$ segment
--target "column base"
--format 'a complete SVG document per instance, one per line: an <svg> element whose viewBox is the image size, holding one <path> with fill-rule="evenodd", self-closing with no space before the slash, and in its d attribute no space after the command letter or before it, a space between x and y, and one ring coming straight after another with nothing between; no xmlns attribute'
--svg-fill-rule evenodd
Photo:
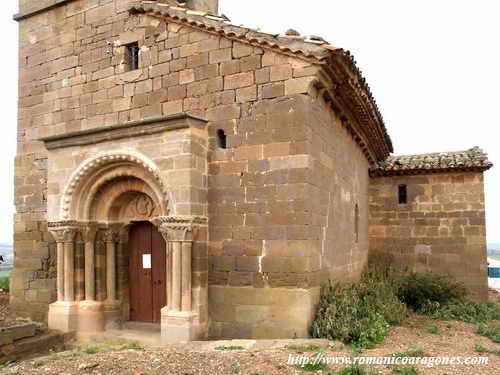
<svg viewBox="0 0 500 375"><path fill-rule="evenodd" d="M69 302L59 301L49 305L48 320L48 325L49 329L61 331L66 333L78 330L78 304L75 302Z"/></svg>
<svg viewBox="0 0 500 375"><path fill-rule="evenodd" d="M104 303L104 329L106 330L121 329L123 324L122 315L122 306L121 301L115 300L105 300Z"/></svg>
<svg viewBox="0 0 500 375"><path fill-rule="evenodd" d="M205 324L200 324L197 313L191 312L185 312L169 311L166 307L161 310L161 333L162 341L189 341L202 340L206 339L207 325Z"/></svg>
<svg viewBox="0 0 500 375"><path fill-rule="evenodd" d="M104 331L105 324L104 323L104 310L102 302L92 301L82 301L79 303L78 316L78 332L100 332Z"/></svg>

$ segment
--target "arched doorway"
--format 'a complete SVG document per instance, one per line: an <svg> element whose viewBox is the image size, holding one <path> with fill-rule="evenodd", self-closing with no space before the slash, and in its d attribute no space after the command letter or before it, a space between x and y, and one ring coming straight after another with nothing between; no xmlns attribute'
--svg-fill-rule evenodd
<svg viewBox="0 0 500 375"><path fill-rule="evenodd" d="M146 221L134 223L130 228L129 233L129 275L130 307L130 320L142 322L157 323L161 323L161 308L166 305L166 259L165 242L155 226Z"/></svg>
<svg viewBox="0 0 500 375"><path fill-rule="evenodd" d="M84 162L69 177L59 197L59 206L53 206L53 212L59 211L61 220L49 222L48 227L57 243L57 301L49 306L49 327L67 332L76 331L85 334L121 328L124 321L161 323L162 338L188 340L207 337L207 288L203 277L207 268L202 261L193 264L193 244L199 227L203 227L203 237L207 234L207 219L201 216L187 215L171 215L170 207L176 207L171 201L161 173L152 161L134 152L118 151L96 156ZM195 288L193 288L193 267L197 270Z"/></svg>

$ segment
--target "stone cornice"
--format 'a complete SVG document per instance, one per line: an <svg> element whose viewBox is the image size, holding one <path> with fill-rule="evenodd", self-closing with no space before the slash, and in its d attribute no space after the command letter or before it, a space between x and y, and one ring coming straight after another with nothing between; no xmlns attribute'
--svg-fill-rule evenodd
<svg viewBox="0 0 500 375"><path fill-rule="evenodd" d="M37 5L37 6L25 9L21 9L21 11L13 16L14 21L20 21L36 15L69 3L76 0L49 0L47 1L43 1L43 5Z"/></svg>
<svg viewBox="0 0 500 375"><path fill-rule="evenodd" d="M132 137L149 135L159 133L164 131L188 128L192 127L203 128L207 121L204 119L184 113L169 116L153 117L142 120L123 123L91 129L73 132L41 138L39 140L44 142L47 150L76 146L80 146Z"/></svg>
<svg viewBox="0 0 500 375"><path fill-rule="evenodd" d="M49 230L55 230L63 228L73 227L77 228L76 227L80 226L80 222L73 220L61 220L63 221L49 222L47 224Z"/></svg>

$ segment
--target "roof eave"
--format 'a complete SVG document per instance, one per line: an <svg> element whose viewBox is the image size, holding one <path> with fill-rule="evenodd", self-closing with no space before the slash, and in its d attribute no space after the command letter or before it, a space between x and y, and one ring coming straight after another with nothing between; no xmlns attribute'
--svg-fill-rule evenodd
<svg viewBox="0 0 500 375"><path fill-rule="evenodd" d="M415 169L393 170L385 171L380 169L376 169L370 170L370 177L387 177L404 176L413 175L436 174L446 173L469 172L476 172L481 173L486 171L493 167L493 163L489 163L491 164L485 166L453 168L445 168L423 169Z"/></svg>

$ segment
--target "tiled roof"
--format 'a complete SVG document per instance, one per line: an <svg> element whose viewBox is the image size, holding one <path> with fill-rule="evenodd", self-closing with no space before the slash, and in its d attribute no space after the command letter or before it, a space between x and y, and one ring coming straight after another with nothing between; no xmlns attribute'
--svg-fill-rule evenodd
<svg viewBox="0 0 500 375"><path fill-rule="evenodd" d="M267 49L307 60L315 64L327 65L341 76L341 81L337 77L333 95L336 99L343 95L342 99L360 125L364 140L357 137L365 152L373 161L385 159L393 150L392 142L387 132L383 119L370 89L350 52L341 48L334 47L320 37L315 36L305 37L290 31L284 35L269 33L241 26L233 25L226 17L193 10L177 5L171 5L154 1L139 1L128 4L130 12L149 13L165 17L175 22L187 24L191 26ZM367 141L371 146L372 151L369 156L366 148Z"/></svg>
<svg viewBox="0 0 500 375"><path fill-rule="evenodd" d="M420 174L459 171L484 171L494 166L488 159L487 154L482 151L479 147L475 147L468 150L460 151L412 155L392 156L388 157L385 161L378 163L376 167L372 168L370 171L371 176L403 175L408 174Z"/></svg>
<svg viewBox="0 0 500 375"><path fill-rule="evenodd" d="M180 5L170 5L166 3L158 3L155 1L139 1L128 4L129 10L141 12L153 12L180 21L186 22L194 26L204 28L230 37L234 37L263 45L268 47L275 48L283 52L292 54L307 58L313 58L319 60L323 60L329 56L329 50L321 46L328 45L327 41L308 38L301 36L268 33L242 26L233 25L227 17L189 9Z"/></svg>

